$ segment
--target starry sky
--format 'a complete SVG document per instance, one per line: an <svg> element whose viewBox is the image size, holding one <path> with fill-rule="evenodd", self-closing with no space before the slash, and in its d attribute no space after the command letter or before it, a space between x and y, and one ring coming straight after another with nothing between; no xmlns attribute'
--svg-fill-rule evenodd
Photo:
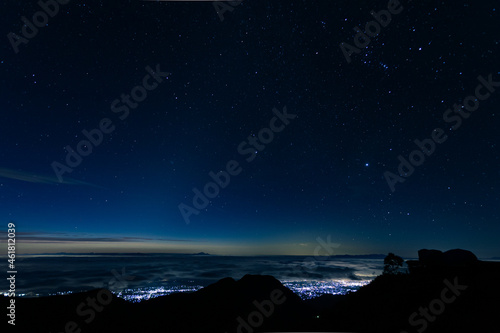
<svg viewBox="0 0 500 333"><path fill-rule="evenodd" d="M420 248L471 250L481 257L500 256L498 109L500 72L500 9L496 1L458 1L416 2L358 1L246 0L241 3L115 1L62 1L47 7L45 15L37 1L7 2L1 3L3 40L0 46L0 90L2 118L0 136L0 211L6 233L8 221L15 221L19 253L86 252L163 252L231 254L313 254L320 238L338 244L333 254L393 253L413 257ZM366 26L381 11L393 10L390 21ZM193 203L196 191L203 192L206 186L210 197ZM400 157L417 163L410 172L408 165L399 169ZM368 26L371 39L355 39ZM428 143L420 149L414 140ZM215 184L212 175L219 175L219 185Z"/></svg>

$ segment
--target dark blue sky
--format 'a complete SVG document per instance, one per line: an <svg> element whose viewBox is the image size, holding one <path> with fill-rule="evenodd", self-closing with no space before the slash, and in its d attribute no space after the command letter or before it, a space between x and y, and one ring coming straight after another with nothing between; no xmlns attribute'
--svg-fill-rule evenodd
<svg viewBox="0 0 500 333"><path fill-rule="evenodd" d="M401 1L399 12L347 61L339 44L355 46L353 29L375 19L369 12L387 10L387 2L375 1L245 1L219 17L212 3L183 3L127 1L72 1L60 5L54 16L22 42L23 16L33 23L33 15L43 9L34 1L1 4L3 40L0 56L2 119L0 135L0 211L5 222L15 221L22 252L207 252L221 254L313 254L318 237L340 244L335 254L388 253L414 256L419 248L466 248L481 256L500 256L498 111L500 71L499 7L495 1L445 1L435 4ZM210 202L198 210L193 204L193 187L202 191L214 172L226 171L230 160L235 174ZM52 165L66 165L67 146L75 150L85 137L84 130L94 134L95 145L80 144L85 155L59 180ZM431 139L437 127L447 139L427 154L413 142ZM426 158L408 174L398 172L398 155L407 160L413 151L414 162ZM474 112L459 106L469 95L479 104ZM184 219L178 207L182 203L199 213ZM404 182L389 186L386 171ZM283 120L276 115L285 109L291 118Z"/></svg>

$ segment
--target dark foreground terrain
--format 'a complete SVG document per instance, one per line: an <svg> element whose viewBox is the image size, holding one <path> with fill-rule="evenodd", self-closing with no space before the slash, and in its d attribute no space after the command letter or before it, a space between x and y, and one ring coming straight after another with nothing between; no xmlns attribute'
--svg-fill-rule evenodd
<svg viewBox="0 0 500 333"><path fill-rule="evenodd" d="M108 291L103 289L68 295L37 298L16 298L16 326L6 325L7 319L4 314L2 326L13 332L96 333L182 332L241 333L286 331L349 332L499 332L498 324L500 289L498 285L500 273L500 263L480 261L469 251L455 250L447 252L420 250L418 261L409 261L410 274L383 274L355 293L339 296L327 295L311 300L304 301L271 276L257 275L246 275L239 282L228 277L194 293L173 294L138 303L130 303L114 296ZM5 312L9 301L8 297L0 297L1 305Z"/></svg>

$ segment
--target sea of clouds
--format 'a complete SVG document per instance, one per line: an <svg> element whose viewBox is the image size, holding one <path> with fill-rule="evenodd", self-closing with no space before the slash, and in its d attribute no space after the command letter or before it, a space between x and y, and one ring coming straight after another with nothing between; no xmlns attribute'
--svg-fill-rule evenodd
<svg viewBox="0 0 500 333"><path fill-rule="evenodd" d="M231 277L237 280L247 274L271 275L281 281L337 281L352 282L371 280L383 271L383 259L323 257L312 261L303 256L258 256L254 257L234 256L152 254L131 254L129 255L47 255L25 256L17 258L16 265L18 270L16 294L29 296L46 295L64 292L75 292L99 288L107 288L115 291L130 289L164 286L168 287L184 285L205 286L226 277Z"/></svg>

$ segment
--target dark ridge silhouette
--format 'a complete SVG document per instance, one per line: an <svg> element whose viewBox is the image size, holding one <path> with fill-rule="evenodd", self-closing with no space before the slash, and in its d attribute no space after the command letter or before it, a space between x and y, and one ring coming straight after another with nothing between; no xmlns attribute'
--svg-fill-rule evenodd
<svg viewBox="0 0 500 333"><path fill-rule="evenodd" d="M496 319L499 308L500 289L497 284L500 273L500 263L480 261L470 251L454 250L444 252L432 250L420 250L418 260L409 261L410 274L383 274L357 292L344 295L326 295L310 300L302 300L273 277L264 275L246 275L237 281L231 278L225 278L196 292L172 294L137 303L130 303L113 295L108 299L109 292L103 289L67 295L36 298L16 298L16 332L113 333L163 332L182 333L196 332L219 333L242 333L286 331L299 332L422 332L498 332ZM6 309L9 299L2 296L0 302L2 308Z"/></svg>

